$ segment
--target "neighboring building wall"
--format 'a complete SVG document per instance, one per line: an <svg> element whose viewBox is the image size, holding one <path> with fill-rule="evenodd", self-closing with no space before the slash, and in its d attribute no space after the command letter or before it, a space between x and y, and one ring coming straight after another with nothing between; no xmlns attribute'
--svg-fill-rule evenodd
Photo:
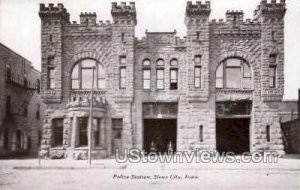
<svg viewBox="0 0 300 190"><path fill-rule="evenodd" d="M1 70L0 85L1 89L0 104L1 108L0 121L0 148L3 155L16 151L37 152L39 145L39 141L38 132L41 128L43 111L43 105L40 99L39 90L38 92L40 77L40 73L32 67L30 62L8 48L1 44L0 43ZM39 119L35 117L39 110ZM10 66L10 72L6 70ZM8 147L3 146L8 143ZM10 107L10 111L6 109ZM10 98L10 103L8 102Z"/></svg>

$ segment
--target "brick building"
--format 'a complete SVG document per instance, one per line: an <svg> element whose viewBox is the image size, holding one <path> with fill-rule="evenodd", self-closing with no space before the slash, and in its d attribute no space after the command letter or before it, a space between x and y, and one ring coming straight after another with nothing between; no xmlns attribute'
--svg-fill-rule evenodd
<svg viewBox="0 0 300 190"><path fill-rule="evenodd" d="M41 136L42 118L44 105L41 100L39 92L40 84L40 72L33 68L30 62L12 50L0 43L0 156L14 155L17 153L36 153L40 144Z"/></svg>
<svg viewBox="0 0 300 190"><path fill-rule="evenodd" d="M146 36L140 40L135 37L136 13L135 3L113 4L111 11L113 22L97 22L96 13L80 13L80 23L70 22L69 14L62 4L45 6L41 3L39 15L41 19L42 47L42 76L41 85L43 101L48 105L43 126L43 135L42 148L45 153L58 157L83 158L87 156L88 132L90 116L91 90L94 77L94 108L92 137L93 155L97 157L106 157L114 154L116 147L121 149L135 147L149 151L153 143L159 151L164 153L169 146L175 151L192 150L209 150L223 152L231 151L236 152L275 150L280 154L284 154L280 125L279 107L282 102L284 90L284 17L286 9L284 0L279 2L262 0L255 11L253 20L244 20L242 11L226 11L226 21L210 19L211 6L209 2L193 4L187 1L185 21L187 35L182 39L176 36L176 32L146 32Z"/></svg>

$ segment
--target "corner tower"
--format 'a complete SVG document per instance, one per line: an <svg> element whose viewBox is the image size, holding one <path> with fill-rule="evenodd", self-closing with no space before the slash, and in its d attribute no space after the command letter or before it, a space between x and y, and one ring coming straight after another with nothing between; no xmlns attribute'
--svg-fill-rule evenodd
<svg viewBox="0 0 300 190"><path fill-rule="evenodd" d="M261 91L262 99L268 101L277 101L281 100L284 94L284 19L286 8L285 0L281 0L277 4L276 0L272 0L269 4L266 0L262 0L254 12L255 19L259 20L261 24L261 45L262 49L261 56Z"/></svg>
<svg viewBox="0 0 300 190"><path fill-rule="evenodd" d="M209 97L209 18L211 10L209 1L202 3L198 0L195 5L188 1L186 7L185 22L187 29L187 36L186 40L187 50L187 62L191 64L189 64L189 72L193 73L194 71L195 63L197 62L197 66L201 67L202 78L201 81L201 88L194 88L194 81L193 76L189 76L189 81L188 88L190 92L196 96L200 96L202 101L207 101Z"/></svg>
<svg viewBox="0 0 300 190"><path fill-rule="evenodd" d="M59 4L55 7L54 4L49 4L46 8L45 4L40 4L40 8L39 15L41 19L41 37L42 71L41 85L42 97L45 103L60 103L62 96L62 67L63 59L62 53L63 49L62 44L63 29L64 25L69 24L69 19L70 15L64 7L63 4Z"/></svg>

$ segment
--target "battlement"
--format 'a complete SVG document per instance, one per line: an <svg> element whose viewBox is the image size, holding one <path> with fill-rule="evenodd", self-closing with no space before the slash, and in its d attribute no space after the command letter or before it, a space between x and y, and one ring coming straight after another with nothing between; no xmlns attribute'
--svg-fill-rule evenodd
<svg viewBox="0 0 300 190"><path fill-rule="evenodd" d="M53 6L55 5L51 3L47 6L44 4L40 4L39 16L42 18L47 17L60 17L65 21L69 23L70 14L68 13L66 8L64 8L64 5L60 3L57 4L57 6Z"/></svg>
<svg viewBox="0 0 300 190"><path fill-rule="evenodd" d="M260 22L256 19L247 19L241 23L239 24L247 24L245 25L250 24L259 24ZM217 19L219 20L215 19L212 19L210 22L210 24L226 24L229 22L225 21L223 20L225 19Z"/></svg>
<svg viewBox="0 0 300 190"><path fill-rule="evenodd" d="M280 0L278 3L276 0L272 0L269 2L266 0L261 0L260 4L258 6L255 10L254 13L254 17L257 18L261 17L262 16L267 16L278 17L283 18L285 14L286 10L286 5L285 0Z"/></svg>
<svg viewBox="0 0 300 190"><path fill-rule="evenodd" d="M95 12L91 13L90 11L89 13L85 12L86 13L81 12L80 17L80 24L86 25L89 26L95 26L97 21L97 16Z"/></svg>
<svg viewBox="0 0 300 190"><path fill-rule="evenodd" d="M202 1L197 1L196 4L194 4L190 1L188 1L186 7L186 16L194 17L205 16L209 16L211 11L210 5L210 1L205 1L205 3L200 2Z"/></svg>
<svg viewBox="0 0 300 190"><path fill-rule="evenodd" d="M234 24L239 24L243 22L244 18L244 13L241 9L241 11L236 10L236 11L233 10L229 11L229 9L226 13L226 21L231 23Z"/></svg>
<svg viewBox="0 0 300 190"><path fill-rule="evenodd" d="M136 25L136 11L135 4L134 2L130 2L129 5L126 5L126 2L121 2L121 3L119 6L116 2L112 2L112 8L111 13L114 21L121 19L122 20L127 20L129 19L134 20L134 21Z"/></svg>

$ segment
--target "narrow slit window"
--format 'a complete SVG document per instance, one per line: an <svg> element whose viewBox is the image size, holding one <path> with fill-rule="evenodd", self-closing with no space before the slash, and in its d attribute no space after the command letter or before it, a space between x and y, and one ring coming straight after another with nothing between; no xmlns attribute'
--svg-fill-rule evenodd
<svg viewBox="0 0 300 190"><path fill-rule="evenodd" d="M120 77L119 81L120 79L120 85L119 83L120 89L125 89L126 87L126 67L120 67Z"/></svg>
<svg viewBox="0 0 300 190"><path fill-rule="evenodd" d="M199 138L200 142L203 142L204 141L203 134L203 125L200 125L199 128Z"/></svg>
<svg viewBox="0 0 300 190"><path fill-rule="evenodd" d="M270 127L268 124L266 127L266 134L267 142L270 142Z"/></svg>
<svg viewBox="0 0 300 190"><path fill-rule="evenodd" d="M201 88L201 66L196 66L194 70L194 84L195 88Z"/></svg>
<svg viewBox="0 0 300 190"><path fill-rule="evenodd" d="M269 68L269 87L271 88L275 88L276 86L276 65L270 65Z"/></svg>

